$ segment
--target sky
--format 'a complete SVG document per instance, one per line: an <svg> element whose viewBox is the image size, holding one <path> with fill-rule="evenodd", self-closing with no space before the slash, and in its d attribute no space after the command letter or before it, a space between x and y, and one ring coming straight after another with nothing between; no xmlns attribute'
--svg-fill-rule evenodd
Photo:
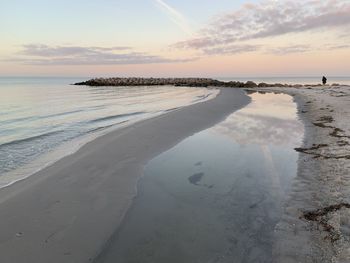
<svg viewBox="0 0 350 263"><path fill-rule="evenodd" d="M0 0L0 76L70 76L93 77L101 76L214 77L309 76L329 75L336 76L350 76L350 0L257 0L253 1L233 0L62 0Z"/></svg>

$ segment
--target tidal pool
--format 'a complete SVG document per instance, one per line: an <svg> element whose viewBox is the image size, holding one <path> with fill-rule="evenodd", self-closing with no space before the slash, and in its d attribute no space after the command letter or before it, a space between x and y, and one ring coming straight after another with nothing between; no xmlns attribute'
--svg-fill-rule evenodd
<svg viewBox="0 0 350 263"><path fill-rule="evenodd" d="M283 205L293 178L296 176L298 154L293 149L301 145L304 131L302 123L298 120L296 106L291 96L271 93L263 94L255 93L250 95L253 101L246 107L234 113L218 125L187 138L176 146L149 162L145 169L145 175L139 182L137 195L120 228L98 258L98 262L158 263L255 262L271 262L274 229L280 218L283 211Z"/></svg>

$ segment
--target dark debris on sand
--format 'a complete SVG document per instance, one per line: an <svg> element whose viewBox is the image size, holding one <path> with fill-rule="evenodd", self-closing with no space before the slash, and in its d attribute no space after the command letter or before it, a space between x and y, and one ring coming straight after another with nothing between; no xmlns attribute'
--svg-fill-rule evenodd
<svg viewBox="0 0 350 263"><path fill-rule="evenodd" d="M343 208L349 209L350 208L350 204L346 203L339 203L341 204L332 205L312 211L304 212L301 218L303 218L309 221L312 221L317 223L323 227L324 231L328 232L329 234L328 239L329 237L332 242L334 242L340 239L340 238L339 234L335 231L335 228L331 225L329 223L326 217L329 213L333 213L342 209Z"/></svg>

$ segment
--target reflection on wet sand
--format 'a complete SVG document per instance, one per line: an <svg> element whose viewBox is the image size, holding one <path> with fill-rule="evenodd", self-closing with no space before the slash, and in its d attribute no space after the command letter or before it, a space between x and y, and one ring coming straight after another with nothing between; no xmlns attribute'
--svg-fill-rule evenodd
<svg viewBox="0 0 350 263"><path fill-rule="evenodd" d="M269 145L293 149L293 145L300 145L300 138L304 131L303 126L298 119L295 105L291 96L285 94L265 93L254 92L250 94L253 103L235 114L231 115L223 122L209 130L226 136L242 146L247 145L259 145L268 171L271 177L271 182L276 195L280 196L282 189L280 181L280 175L274 163L274 160Z"/></svg>
<svg viewBox="0 0 350 263"><path fill-rule="evenodd" d="M288 146L300 143L300 136L303 132L303 127L297 118L297 114L296 107L291 96L283 94L274 94L270 93L264 94L255 93L250 95L252 99L252 103L245 108L230 116L223 122L217 125L210 130L233 139L237 143L241 145L255 144L260 145L271 145Z"/></svg>
<svg viewBox="0 0 350 263"><path fill-rule="evenodd" d="M291 97L285 95L267 94L252 94L252 103L242 110L231 115L223 122L210 129L199 133L185 140L172 149L160 155L147 165L144 178L139 183L139 192L122 225L101 256L98 262L170 262L271 262L273 234L275 226L281 215L284 197L292 179L296 175L297 165L297 154L293 149L301 143L303 128L296 115L296 107Z"/></svg>

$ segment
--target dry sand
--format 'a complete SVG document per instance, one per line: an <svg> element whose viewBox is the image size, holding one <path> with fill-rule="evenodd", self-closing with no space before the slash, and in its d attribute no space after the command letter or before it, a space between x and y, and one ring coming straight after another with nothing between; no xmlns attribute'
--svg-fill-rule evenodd
<svg viewBox="0 0 350 263"><path fill-rule="evenodd" d="M298 105L299 116L303 120L305 127L304 145L298 150L300 153L297 177L294 182L292 190L287 202L284 216L276 228L276 240L274 252L276 262L282 262L286 263L293 262L350 262L350 163L350 86L333 87L325 86L326 87L300 88L267 88L262 90L267 91L283 92L293 95Z"/></svg>
<svg viewBox="0 0 350 263"><path fill-rule="evenodd" d="M211 100L182 108L155 118L143 121L98 138L82 147L78 152L61 160L28 178L0 190L0 262L9 263L68 263L91 262L118 227L136 192L136 184L147 161L189 136L219 122L231 113L248 104L250 100L243 90L233 89L223 89L217 97Z"/></svg>

